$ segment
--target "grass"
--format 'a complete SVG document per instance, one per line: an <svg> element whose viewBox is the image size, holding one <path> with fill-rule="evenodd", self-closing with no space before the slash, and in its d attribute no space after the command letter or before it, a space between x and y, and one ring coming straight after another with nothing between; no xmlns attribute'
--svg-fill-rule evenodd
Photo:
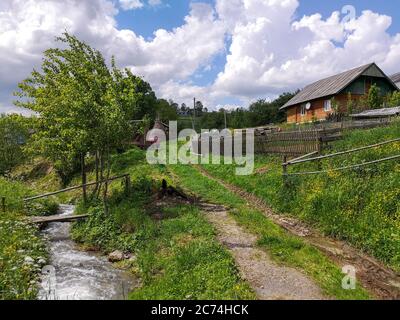
<svg viewBox="0 0 400 320"><path fill-rule="evenodd" d="M204 166L212 175L249 191L266 201L276 212L287 213L306 221L319 229L322 233L342 239L365 251L379 259L389 266L398 271L400 270L400 164L395 161L388 162L361 169L342 172L331 171L323 175L291 177L289 181L289 188L283 187L281 164L281 158L272 156L256 156L256 170L262 168L266 169L265 173L246 176L235 176L234 167L230 165L219 166L209 165ZM331 152L345 150L400 137L400 123L396 122L390 127L367 130L356 130L345 133L344 139L333 144ZM327 160L321 162L322 169L327 170L338 167L370 161L398 154L400 150L400 143L393 144ZM319 170L316 163L298 165L290 169L291 172L310 171Z"/></svg>
<svg viewBox="0 0 400 320"><path fill-rule="evenodd" d="M8 181L0 178L0 194L7 197L7 212L0 212L0 299L14 300L29 299L35 299L37 292L37 287L38 275L47 257L45 245L40 236L37 228L26 223L25 215L22 211L22 207L20 199L30 191L23 184Z"/></svg>
<svg viewBox="0 0 400 320"><path fill-rule="evenodd" d="M274 260L281 264L295 267L300 269L307 274L319 284L325 294L336 299L368 299L369 295L364 289L358 286L356 290L349 291L342 289L342 283L343 275L338 267L319 251L306 243L299 238L292 236L270 221L260 212L251 208L245 201L220 185L201 175L194 167L178 165L169 167L179 181L182 186L208 201L230 207L230 213L237 222L251 232L259 237L258 245L269 253Z"/></svg>

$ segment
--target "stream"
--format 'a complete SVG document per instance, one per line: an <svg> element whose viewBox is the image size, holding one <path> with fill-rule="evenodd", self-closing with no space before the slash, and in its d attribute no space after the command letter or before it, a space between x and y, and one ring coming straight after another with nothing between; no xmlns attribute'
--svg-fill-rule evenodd
<svg viewBox="0 0 400 320"><path fill-rule="evenodd" d="M38 296L39 300L125 300L133 284L133 279L124 271L114 268L107 258L97 253L79 250L75 242L71 239L70 234L71 223L51 223L42 231L47 240L50 259L50 265L43 268L41 285ZM60 205L60 215L71 215L74 211L74 206L68 205Z"/></svg>

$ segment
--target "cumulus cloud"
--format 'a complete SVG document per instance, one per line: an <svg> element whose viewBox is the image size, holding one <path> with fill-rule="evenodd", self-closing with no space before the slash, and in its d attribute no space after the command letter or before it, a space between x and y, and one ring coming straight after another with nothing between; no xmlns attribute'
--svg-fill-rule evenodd
<svg viewBox="0 0 400 320"><path fill-rule="evenodd" d="M3 104L0 111L11 105L11 94L17 83L27 77L34 67L39 68L43 51L55 45L54 37L67 30L103 52L108 60L114 54L120 67L128 67L151 83L159 96L190 104L194 96L203 101L210 108L217 105L227 97L246 102L258 98L273 97L284 91L296 89L320 78L375 60L388 73L398 72L398 62L400 58L400 33L393 36L387 32L392 23L391 17L368 11L363 12L353 20L343 22L339 11L333 13L325 19L318 13L295 19L299 0L216 0L215 6L199 2L193 3L181 26L172 30L156 29L151 40L145 39L133 30L118 28L116 21L119 6L124 9L137 9L144 5L160 5L160 0L137 1L131 0L93 0L89 1L73 0L62 1L48 0L1 0L0 5L0 100ZM199 86L192 83L193 76L208 69L216 55L226 53L226 64L211 85Z"/></svg>
<svg viewBox="0 0 400 320"><path fill-rule="evenodd" d="M224 49L224 38L225 30L223 24L216 19L215 12L208 4L194 3L191 8L190 14L186 17L184 25L171 31L160 29L154 33L154 40L147 42L142 42L141 48L146 59L145 63L138 63L130 67L136 73L142 75L156 85L160 85L172 80L179 80L186 79L202 66L206 66L214 55Z"/></svg>
<svg viewBox="0 0 400 320"><path fill-rule="evenodd" d="M133 10L138 9L143 7L145 5L140 1L142 0L119 0L121 8L124 10Z"/></svg>
<svg viewBox="0 0 400 320"><path fill-rule="evenodd" d="M224 92L228 95L247 97L273 96L285 90L293 90L325 76L367 63L375 61L389 73L396 71L395 61L400 57L399 45L400 35L390 36L387 31L392 22L390 17L369 11L365 11L358 17L349 21L342 22L340 12L334 12L325 21L319 13L309 16L305 16L297 21L292 20L300 3L296 0L277 1L273 0L217 0L217 12L225 23L232 38L232 43L230 47L224 71L219 74L215 83L215 88Z"/></svg>
<svg viewBox="0 0 400 320"><path fill-rule="evenodd" d="M162 0L149 0L148 2L150 6L158 6L162 4Z"/></svg>

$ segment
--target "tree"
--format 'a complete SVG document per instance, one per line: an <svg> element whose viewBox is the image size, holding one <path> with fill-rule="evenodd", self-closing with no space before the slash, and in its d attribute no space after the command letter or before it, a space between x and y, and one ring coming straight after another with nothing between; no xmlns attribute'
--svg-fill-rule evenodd
<svg viewBox="0 0 400 320"><path fill-rule="evenodd" d="M131 90L138 84L133 75L120 73L112 62L113 70L109 70L101 53L79 40L74 36L65 33L56 40L65 45L65 49L56 48L45 51L42 66L41 72L34 70L29 78L19 84L19 91L15 94L21 99L15 104L39 112L38 123L32 145L32 149L38 150L62 170L73 165L74 161L79 158L81 169L82 184L86 185L86 159L88 155L96 155L96 179L98 183L96 188L92 195L98 195L103 177L108 178L110 171L110 153L113 148L121 144L129 127L128 119L140 99ZM106 200L108 184L105 183L103 198L106 207ZM83 199L87 202L87 193L85 185L83 191Z"/></svg>
<svg viewBox="0 0 400 320"><path fill-rule="evenodd" d="M135 75L128 69L122 71L116 67L115 60L112 58L112 74L115 85L115 92L117 93L118 101L122 108L128 120L139 120L146 116L147 116L154 120L156 116L157 102L156 96L149 83L148 83L141 78Z"/></svg>
<svg viewBox="0 0 400 320"><path fill-rule="evenodd" d="M176 106L178 106L172 101L168 101L164 99L158 99L157 102L156 108L159 119L164 122L173 121L177 120L178 118Z"/></svg>
<svg viewBox="0 0 400 320"><path fill-rule="evenodd" d="M194 108L195 108L195 113L197 117L202 116L203 112L203 107L204 109L203 103L200 101L196 101Z"/></svg>
<svg viewBox="0 0 400 320"><path fill-rule="evenodd" d="M0 174L4 174L10 170L15 166L22 163L25 159L25 155L23 151L23 146L27 141L29 137L29 131L28 120L21 116L17 115L0 115Z"/></svg>
<svg viewBox="0 0 400 320"><path fill-rule="evenodd" d="M294 94L290 93L283 93L276 99L270 102L265 100L266 99L261 99L251 104L249 108L251 121L251 126L257 126L266 125L272 123L278 123L283 122L286 118L285 111L280 110L281 107L292 98L293 98Z"/></svg>
<svg viewBox="0 0 400 320"><path fill-rule="evenodd" d="M399 107L400 105L400 91L395 91L389 96L388 103L389 107Z"/></svg>
<svg viewBox="0 0 400 320"><path fill-rule="evenodd" d="M380 88L375 84L373 84L369 90L367 98L367 106L371 109L377 109L381 108L383 101L380 92Z"/></svg>
<svg viewBox="0 0 400 320"><path fill-rule="evenodd" d="M349 91L347 98L347 114L349 115L353 114L354 110L356 106L356 104L352 97L352 95Z"/></svg>

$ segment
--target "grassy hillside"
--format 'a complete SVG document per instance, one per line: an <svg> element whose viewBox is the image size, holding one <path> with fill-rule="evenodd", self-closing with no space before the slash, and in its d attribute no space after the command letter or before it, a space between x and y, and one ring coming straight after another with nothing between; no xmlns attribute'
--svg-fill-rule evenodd
<svg viewBox="0 0 400 320"><path fill-rule="evenodd" d="M396 160L366 167L361 169L338 172L330 171L326 174L289 177L289 187L284 187L282 177L281 158L272 156L256 156L256 172L249 176L236 176L232 165L221 166L209 165L204 167L213 175L245 189L253 193L266 201L278 212L287 213L300 218L316 226L324 233L348 241L359 248L375 256L396 270L400 270L400 163ZM324 170L365 162L400 154L400 143L394 143L389 145L331 159L322 160L319 168L317 163L302 164L289 169L292 172ZM352 131L345 133L344 139L333 144L332 149L328 153L350 149L400 137L400 125L398 121L390 127L367 130Z"/></svg>

